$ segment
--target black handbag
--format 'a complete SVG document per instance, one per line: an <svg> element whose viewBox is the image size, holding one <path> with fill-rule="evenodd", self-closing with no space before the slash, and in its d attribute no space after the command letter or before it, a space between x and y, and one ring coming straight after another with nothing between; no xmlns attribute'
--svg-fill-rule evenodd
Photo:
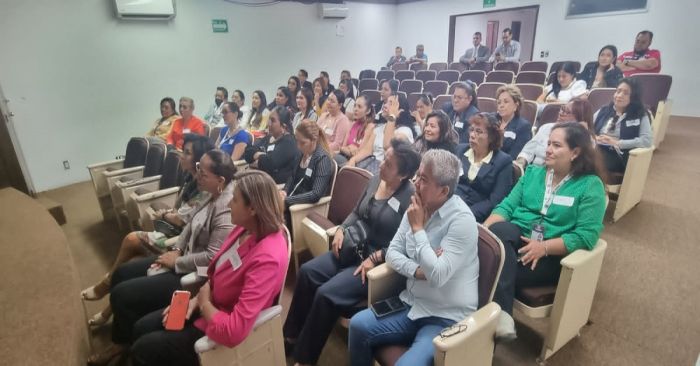
<svg viewBox="0 0 700 366"><path fill-rule="evenodd" d="M355 223L344 230L344 235L342 247L339 253L339 260L341 267L347 267L359 264L364 258L363 254L368 235L369 228L362 219L355 221Z"/></svg>
<svg viewBox="0 0 700 366"><path fill-rule="evenodd" d="M164 220L158 219L153 221L155 231L159 232L165 235L166 237L171 238L177 236L182 232L182 228L173 225Z"/></svg>

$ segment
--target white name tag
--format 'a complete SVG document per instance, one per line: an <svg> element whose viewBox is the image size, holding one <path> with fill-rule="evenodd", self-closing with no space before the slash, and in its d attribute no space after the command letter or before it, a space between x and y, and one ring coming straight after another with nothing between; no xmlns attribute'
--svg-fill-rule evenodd
<svg viewBox="0 0 700 366"><path fill-rule="evenodd" d="M326 127L325 132L328 135L332 135L334 131L333 132L333 128L327 128Z"/></svg>
<svg viewBox="0 0 700 366"><path fill-rule="evenodd" d="M400 202L394 197L391 197L388 202L388 204L394 211L398 213L399 211L400 206Z"/></svg>
<svg viewBox="0 0 700 366"><path fill-rule="evenodd" d="M504 138L507 138L516 139L516 133L512 131L505 131L504 134Z"/></svg>
<svg viewBox="0 0 700 366"><path fill-rule="evenodd" d="M563 206L570 207L573 205L574 201L574 197L566 196L555 195L554 199L553 200L553 204Z"/></svg>
<svg viewBox="0 0 700 366"><path fill-rule="evenodd" d="M273 145L269 145L267 148L267 152L269 152L274 151L275 147L274 143Z"/></svg>
<svg viewBox="0 0 700 366"><path fill-rule="evenodd" d="M640 125L640 121L639 119L635 119L633 120L628 120L626 121L626 125L627 127L638 126Z"/></svg>
<svg viewBox="0 0 700 366"><path fill-rule="evenodd" d="M197 276L202 277L208 277L208 267L204 266L197 266L196 269Z"/></svg>
<svg viewBox="0 0 700 366"><path fill-rule="evenodd" d="M189 129L183 129L183 133L186 134L191 132L191 130Z"/></svg>
<svg viewBox="0 0 700 366"><path fill-rule="evenodd" d="M459 128L462 129L464 127L464 123L460 121L457 121L455 124L455 128Z"/></svg>
<svg viewBox="0 0 700 366"><path fill-rule="evenodd" d="M460 164L459 171L459 176L463 176L464 175L464 171L462 166Z"/></svg>
<svg viewBox="0 0 700 366"><path fill-rule="evenodd" d="M312 169L308 168L307 168L305 172L305 174L307 177L311 177L312 175L312 171L313 173Z"/></svg>

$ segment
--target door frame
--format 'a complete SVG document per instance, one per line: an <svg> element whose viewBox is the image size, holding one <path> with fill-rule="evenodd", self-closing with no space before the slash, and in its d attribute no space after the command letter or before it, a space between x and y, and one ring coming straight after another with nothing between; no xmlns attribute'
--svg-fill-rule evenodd
<svg viewBox="0 0 700 366"><path fill-rule="evenodd" d="M5 125L7 129L17 161L19 165L24 182L28 190L28 194L31 196L36 196L36 191L28 168L14 127L13 114L10 110L8 104L11 101L5 97L1 83L0 86L0 113L5 121Z"/></svg>

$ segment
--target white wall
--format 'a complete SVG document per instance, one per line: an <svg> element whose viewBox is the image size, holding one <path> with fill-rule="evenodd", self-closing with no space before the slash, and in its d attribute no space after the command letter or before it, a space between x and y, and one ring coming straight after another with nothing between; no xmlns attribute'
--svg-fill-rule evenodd
<svg viewBox="0 0 700 366"><path fill-rule="evenodd" d="M649 0L649 11L645 13L575 19L569 20L565 19L567 0L498 0L496 10L533 5L540 5L535 41L534 60L543 60L551 62L568 59L577 60L584 63L595 59L601 47L607 44L614 44L622 51L631 50L637 31L648 29L654 32L653 47L662 51L662 72L674 76L670 97L674 100L673 115L700 116L700 104L696 100L697 86L700 82L700 75L697 71L697 64L700 59L700 48L696 43L697 32L695 28L700 8L700 0L678 0L670 2L659 0ZM448 52L449 18L452 15L491 10L495 8L484 9L481 1L443 0L432 0L405 4L398 7L398 43L407 48L416 43L424 43L426 52L431 58L431 62L446 61ZM456 39L465 39L470 43L472 34L456 35ZM544 59L539 58L540 50L549 50L549 57Z"/></svg>
<svg viewBox="0 0 700 366"><path fill-rule="evenodd" d="M269 95L301 67L307 68L313 78L324 68L336 81L341 70L347 68L356 73L365 66L382 64L393 49L396 23L396 6L348 3L349 17L343 20L325 20L318 18L318 6L287 2L267 7L245 7L218 0L177 0L177 18L170 22L135 22L117 21L109 0L1 0L0 5L0 83L8 100L20 145L37 192L88 179L86 164L112 159L123 153L129 137L143 134L159 114L158 101L165 96L179 97L187 94L196 100L195 114L204 115L217 85L241 89L249 96L252 90L260 88ZM229 34L213 34L211 19L228 19ZM341 24L345 31L345 37L336 37L336 24ZM71 170L63 170L62 160L70 160Z"/></svg>

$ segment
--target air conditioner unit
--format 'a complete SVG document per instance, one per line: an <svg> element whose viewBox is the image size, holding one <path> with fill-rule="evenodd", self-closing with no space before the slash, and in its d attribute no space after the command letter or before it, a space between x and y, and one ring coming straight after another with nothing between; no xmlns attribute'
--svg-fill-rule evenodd
<svg viewBox="0 0 700 366"><path fill-rule="evenodd" d="M175 17L175 0L114 0L117 17L121 19L168 20Z"/></svg>
<svg viewBox="0 0 700 366"><path fill-rule="evenodd" d="M319 3L319 14L322 18L327 19L342 19L348 16L349 9L345 3L334 4L330 3Z"/></svg>

